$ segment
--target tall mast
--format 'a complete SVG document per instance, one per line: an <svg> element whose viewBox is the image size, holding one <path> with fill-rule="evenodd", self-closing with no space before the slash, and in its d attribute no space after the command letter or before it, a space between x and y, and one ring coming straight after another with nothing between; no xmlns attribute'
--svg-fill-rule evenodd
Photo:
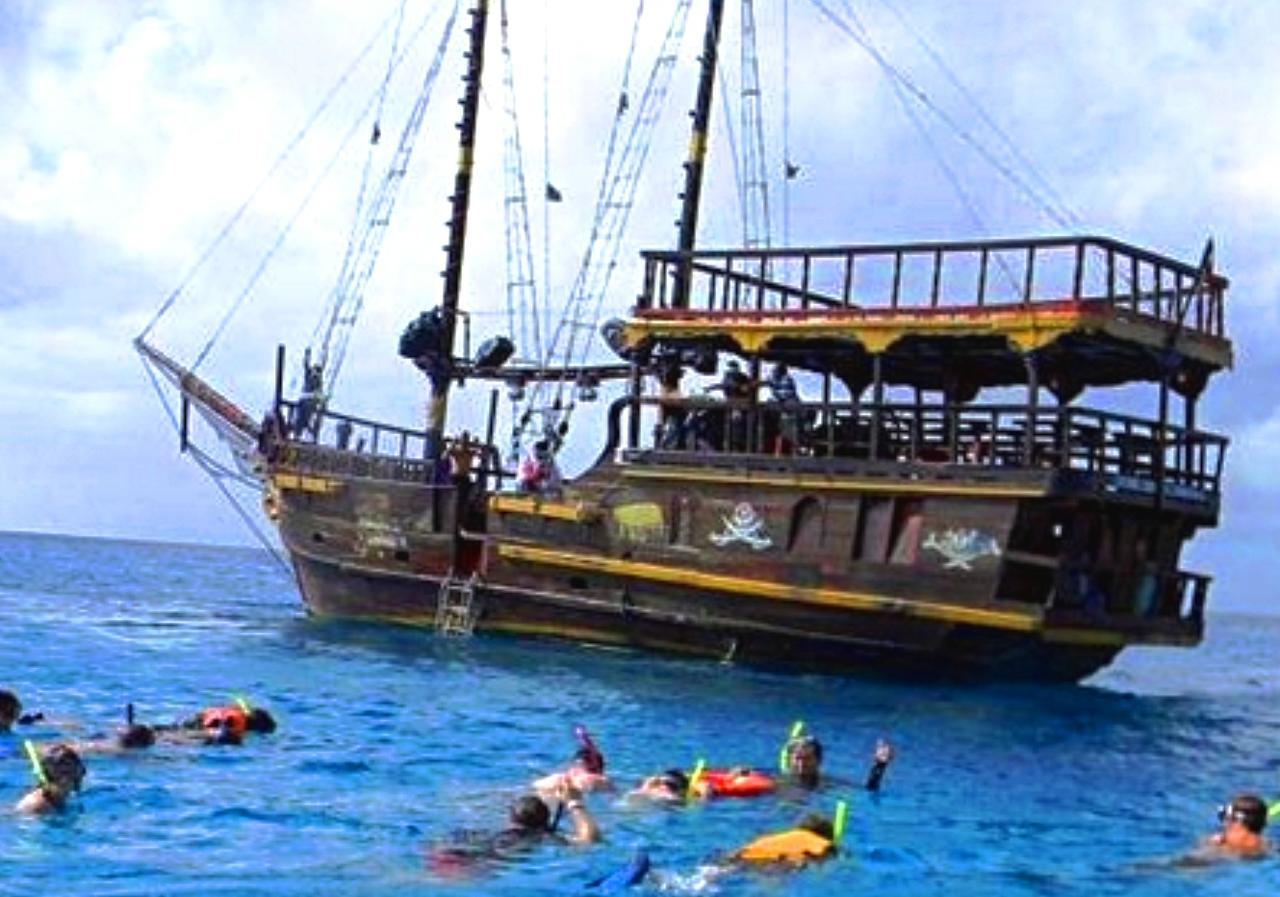
<svg viewBox="0 0 1280 897"><path fill-rule="evenodd" d="M723 0L710 0L701 61L699 84L695 107L692 113L692 129L688 158L685 164L685 182L679 228L677 250L683 253L692 251L695 241L716 69L718 48L724 4ZM688 305L689 276L683 271L674 284L673 307L685 309Z"/></svg>
<svg viewBox="0 0 1280 897"><path fill-rule="evenodd" d="M447 414L448 396L452 378L452 367L466 228L469 206L473 153L479 104L487 18L488 0L477 0L470 13L473 22L468 30L470 37L467 70L464 76L465 93L462 102L462 117L459 123L459 156L454 191L451 198L452 212L449 228L442 305L442 362L437 369L429 372L431 391L427 408L426 445L428 458L439 457Z"/></svg>

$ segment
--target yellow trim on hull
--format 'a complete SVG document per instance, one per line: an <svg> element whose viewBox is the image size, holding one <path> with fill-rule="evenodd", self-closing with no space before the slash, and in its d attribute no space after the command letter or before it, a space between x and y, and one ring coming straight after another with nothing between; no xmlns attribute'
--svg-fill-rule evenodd
<svg viewBox="0 0 1280 897"><path fill-rule="evenodd" d="M500 543L497 547L499 556L510 560L627 577L662 583L799 603L815 604L849 610L878 612L1033 633L1042 628L1041 614L1029 608L1026 612L1002 611L954 606L925 601L889 598L863 593L832 589L802 587L720 574L707 573L661 565Z"/></svg>
<svg viewBox="0 0 1280 897"><path fill-rule="evenodd" d="M597 516L596 509L578 502L563 502L547 501L529 497L519 497L499 494L491 497L489 501L489 509L494 512L535 516L577 522L585 522L593 519Z"/></svg>
<svg viewBox="0 0 1280 897"><path fill-rule="evenodd" d="M835 478L756 476L677 468L660 468L644 469L625 467L621 469L624 477L640 479L686 481L813 490L879 493L908 493L930 495L959 495L969 497L1023 498L1045 496L1048 490L1043 486L982 484L968 485L956 482L934 483L893 478Z"/></svg>
<svg viewBox="0 0 1280 897"><path fill-rule="evenodd" d="M279 490L289 490L321 494L332 494L341 490L344 485L341 481L315 476L281 472L276 472L271 477L271 483Z"/></svg>
<svg viewBox="0 0 1280 897"><path fill-rule="evenodd" d="M1169 324L1107 308L1004 308L996 306L983 309L970 307L947 309L921 308L897 314L869 315L855 311L812 312L804 317L770 316L766 313L709 312L705 318L657 316L627 320L623 332L624 343L631 348L649 338L677 338L694 339L726 335L745 352L756 354L776 338L799 339L843 338L856 340L871 354L881 354L906 336L1003 336L1022 353L1041 349L1068 333L1104 333L1146 346L1163 346L1168 340ZM1184 330L1177 338L1177 348L1186 355L1221 369L1232 366L1232 351L1229 341Z"/></svg>

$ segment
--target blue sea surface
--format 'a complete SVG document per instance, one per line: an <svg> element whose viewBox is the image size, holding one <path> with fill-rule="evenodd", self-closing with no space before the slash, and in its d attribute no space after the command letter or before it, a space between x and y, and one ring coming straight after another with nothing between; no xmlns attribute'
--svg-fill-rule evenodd
<svg viewBox="0 0 1280 897"><path fill-rule="evenodd" d="M571 895L645 846L657 873L634 893L946 895L1244 895L1277 893L1280 860L1184 869L1170 862L1214 828L1214 808L1239 790L1280 795L1280 618L1211 616L1206 644L1195 650L1134 650L1082 687L920 685L772 672L565 644L497 638L443 639L423 630L307 619L290 581L263 552L0 533L0 685L61 722L28 730L42 741L113 730L131 701L142 721L168 721L240 694L276 713L281 730L235 748L162 746L127 757L90 757L85 789L69 813L33 820L7 810L32 783L18 737L0 735L0 894L119 895L495 894ZM572 725L591 728L620 784L671 766L750 764L768 769L796 718L823 738L827 770L850 786L860 780L877 737L890 738L898 752L879 796L836 784L811 795L717 802L677 809L636 809L607 794L588 797L605 839L593 848L545 845L507 865L464 879L440 880L423 863L427 846L460 829L498 829L509 802L535 777L562 766L573 751ZM699 872L710 857L848 798L850 826L839 858L792 874L736 872L713 879Z"/></svg>

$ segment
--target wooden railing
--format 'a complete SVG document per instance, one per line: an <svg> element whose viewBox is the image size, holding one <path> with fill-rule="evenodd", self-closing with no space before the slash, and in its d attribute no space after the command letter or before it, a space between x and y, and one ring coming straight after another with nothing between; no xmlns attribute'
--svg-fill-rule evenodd
<svg viewBox="0 0 1280 897"><path fill-rule="evenodd" d="M368 419L326 410L318 411L301 401L282 401L279 406L286 437L280 449L289 453L290 463L310 471L417 483L449 485L448 461L428 461L425 433ZM491 477L499 480L503 476L496 448L475 443L476 460L472 471L482 478Z"/></svg>
<svg viewBox="0 0 1280 897"><path fill-rule="evenodd" d="M863 458L918 463L959 464L1006 468L1053 468L1162 484L1168 492L1186 488L1201 493L1218 493L1227 441L1226 437L1113 412L1074 406L873 404L869 403L755 403L704 398L672 399L645 398L641 404L658 407L665 420L654 432L655 448L695 454L711 451L752 454Z"/></svg>
<svg viewBox="0 0 1280 897"><path fill-rule="evenodd" d="M1225 337L1223 300L1228 280L1216 273L1107 238L1086 236L968 242L915 243L790 249L677 252L645 251L645 281L637 307L638 316L722 313L812 313L824 311L856 311L870 315L908 311L919 312L1068 303L1099 302L1211 336ZM687 281L688 308L674 308L681 281Z"/></svg>

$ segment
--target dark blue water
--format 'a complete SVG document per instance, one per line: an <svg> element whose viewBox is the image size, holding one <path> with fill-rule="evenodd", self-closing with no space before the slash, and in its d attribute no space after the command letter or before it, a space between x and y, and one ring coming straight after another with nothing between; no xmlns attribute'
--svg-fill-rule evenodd
<svg viewBox="0 0 1280 897"><path fill-rule="evenodd" d="M255 552L0 534L0 686L17 690L29 706L83 722L87 731L114 726L131 700L144 720L166 720L240 694L275 710L282 730L239 748L161 748L131 758L93 757L79 807L56 818L26 819L5 811L31 783L14 739L0 735L0 894L396 894L414 893L568 895L645 845L666 877L640 893L953 895L1274 894L1280 867L1275 859L1186 872L1164 864L1213 828L1213 808L1238 789L1280 794L1280 619L1213 617L1205 646L1193 651L1130 652L1113 668L1082 687L945 687L778 675L733 667L554 644L491 638L447 641L413 630L316 622L303 617L291 585L264 555ZM878 800L853 791L846 851L834 861L789 875L734 874L708 883L695 873L707 856L788 824L810 809L830 810L844 792L832 788L803 802L775 798L644 812L592 795L605 840L594 848L545 847L516 864L469 881L442 884L423 869L423 846L458 828L498 828L508 799L571 754L571 725L589 724L624 783L671 765L772 764L793 719L803 718L825 741L829 771L856 780L878 735L892 739L899 751Z"/></svg>

